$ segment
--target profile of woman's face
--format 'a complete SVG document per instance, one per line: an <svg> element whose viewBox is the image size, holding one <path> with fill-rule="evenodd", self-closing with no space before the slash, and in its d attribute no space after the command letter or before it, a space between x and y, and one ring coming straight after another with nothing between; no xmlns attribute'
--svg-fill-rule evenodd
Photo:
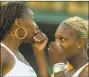
<svg viewBox="0 0 89 77"><path fill-rule="evenodd" d="M32 39L34 35L35 30L38 28L38 27L35 22L34 19L34 13L29 9L25 12L24 17L23 22L22 22L25 29L26 29L27 33L25 40L27 42L33 41L32 40Z"/></svg>
<svg viewBox="0 0 89 77"><path fill-rule="evenodd" d="M67 25L60 25L57 30L55 34L55 41L62 45L64 47L67 58L69 58L73 56L76 52L75 53L77 46L77 42L78 42L76 33L73 31L74 30L68 27L65 26Z"/></svg>

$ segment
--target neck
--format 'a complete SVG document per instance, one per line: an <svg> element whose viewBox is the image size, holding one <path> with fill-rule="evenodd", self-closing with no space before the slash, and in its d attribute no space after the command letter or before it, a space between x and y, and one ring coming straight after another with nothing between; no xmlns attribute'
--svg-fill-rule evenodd
<svg viewBox="0 0 89 77"><path fill-rule="evenodd" d="M73 67L74 68L80 67L86 63L88 62L88 58L86 54L85 49L81 49L81 52L80 52L74 56L69 60L69 62Z"/></svg>
<svg viewBox="0 0 89 77"><path fill-rule="evenodd" d="M8 47L13 53L17 53L19 51L19 47L21 43L21 40L20 40L13 36L7 35L9 36L4 37L3 41L1 42Z"/></svg>

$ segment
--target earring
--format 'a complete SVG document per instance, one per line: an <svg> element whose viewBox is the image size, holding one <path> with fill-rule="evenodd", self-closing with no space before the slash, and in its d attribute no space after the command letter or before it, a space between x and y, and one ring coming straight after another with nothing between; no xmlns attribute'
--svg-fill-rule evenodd
<svg viewBox="0 0 89 77"><path fill-rule="evenodd" d="M77 47L80 48L80 46Z"/></svg>
<svg viewBox="0 0 89 77"><path fill-rule="evenodd" d="M28 32L24 29L26 28L20 27L18 28L17 28L15 32L15 36L19 39L24 39L26 37L27 33ZM23 37L19 37L17 34L18 30L19 30L22 29L25 31L25 35Z"/></svg>

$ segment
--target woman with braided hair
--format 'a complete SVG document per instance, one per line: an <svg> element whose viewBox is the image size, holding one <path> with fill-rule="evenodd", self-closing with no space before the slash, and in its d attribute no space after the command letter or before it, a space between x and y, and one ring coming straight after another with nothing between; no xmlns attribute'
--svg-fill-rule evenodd
<svg viewBox="0 0 89 77"><path fill-rule="evenodd" d="M36 74L32 68L24 58L25 57L21 57L22 55L20 54L18 49L20 44L23 42L26 42L31 44L35 55L38 67L39 73L40 73L40 77L50 77L46 61L45 54L44 50L47 43L47 39L44 35L39 29L35 22L34 21L34 15L32 11L21 3L19 2L12 2L0 7L0 32L1 50L1 60L0 62L2 70L2 76L7 77L36 77ZM49 52L52 63L54 65L53 70L54 68L54 77L88 77L88 58L86 54L87 49L88 31L88 22L78 17L73 17L71 18L70 18L61 23L57 30L55 34L55 42L50 43L49 46ZM73 69L72 71L67 71L65 67L65 63L68 62L72 65Z"/></svg>
<svg viewBox="0 0 89 77"><path fill-rule="evenodd" d="M1 6L0 7L0 33L1 49L1 53L0 60L2 61L0 61L2 72L2 76L0 75L2 77L37 77L36 73L35 72L26 60L25 60L23 56L19 51L19 47L21 43L26 42L24 43L29 43L31 44L34 51L34 55L36 51L39 55L40 50L42 52L44 49L47 43L47 38L44 33L41 32L36 24L34 20L34 13L22 3L20 2L11 2L5 5ZM42 69L40 64L43 64L43 61L44 60L46 59L44 58L42 59L38 57L41 55L42 56L40 52L40 55L38 56L36 54L37 64L38 62L39 71L43 71L42 75L40 74L41 77L44 76L45 74L49 75L47 68L46 70L47 66L46 64L42 66Z"/></svg>
<svg viewBox="0 0 89 77"><path fill-rule="evenodd" d="M55 42L50 43L49 46L49 53L50 57L53 67L54 74L51 76L58 77L89 77L88 74L88 69L89 67L87 54L88 44L89 43L88 40L89 40L88 37L88 21L85 20L79 17L75 16L76 17L72 17L67 19L61 23L57 30L55 34ZM71 64L73 68L71 71L67 70L67 67L65 66L67 62Z"/></svg>

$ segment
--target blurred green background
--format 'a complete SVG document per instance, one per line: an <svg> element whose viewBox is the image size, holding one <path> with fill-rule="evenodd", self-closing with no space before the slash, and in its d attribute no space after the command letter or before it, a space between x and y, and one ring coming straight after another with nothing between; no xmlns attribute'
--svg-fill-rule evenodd
<svg viewBox="0 0 89 77"><path fill-rule="evenodd" d="M46 34L49 39L48 45L51 41L55 40L54 39L54 35L57 28L60 23L64 20L70 17L76 16L80 16L80 17L88 20L88 2L78 2L80 1L76 2L71 1L73 2L67 2L61 1L63 2L58 1L60 2L22 2L33 11L35 15L35 20L37 24L42 31L43 32ZM30 64L34 69L36 72L38 76L38 72L35 58L31 47L30 44L25 44L23 43L20 47L20 51L24 56ZM52 74L52 69L49 61L47 48L49 47L46 47L46 53L47 59L49 66L50 71ZM2 5L9 3L7 2L2 2Z"/></svg>
<svg viewBox="0 0 89 77"><path fill-rule="evenodd" d="M88 19L88 2L25 2L26 5L32 9L35 14L35 20L38 22L48 23L55 24L59 24L59 22L61 22L65 19L72 16L79 16L83 18Z"/></svg>

